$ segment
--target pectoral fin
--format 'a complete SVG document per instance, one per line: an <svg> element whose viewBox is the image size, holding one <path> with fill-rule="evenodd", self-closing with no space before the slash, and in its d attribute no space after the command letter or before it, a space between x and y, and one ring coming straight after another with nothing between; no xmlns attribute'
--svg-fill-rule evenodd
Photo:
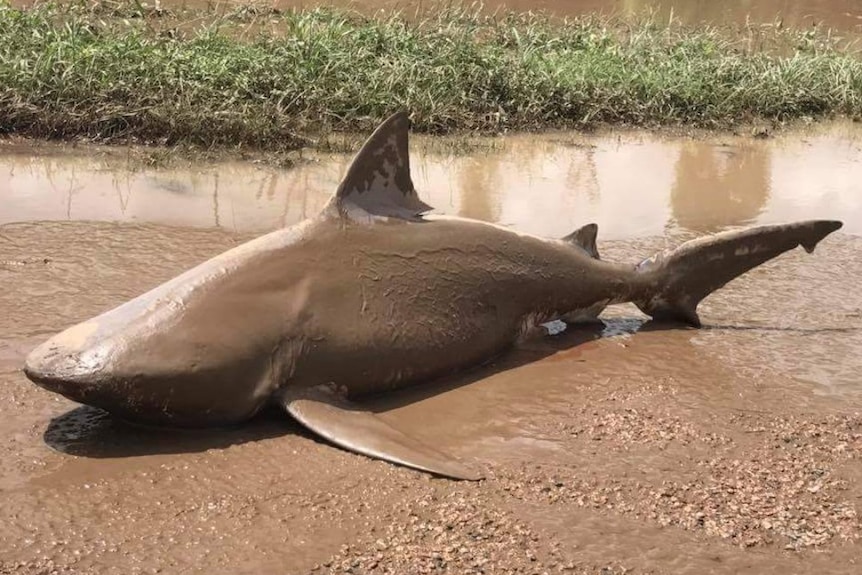
<svg viewBox="0 0 862 575"><path fill-rule="evenodd" d="M281 393L280 399L287 412L308 429L345 449L372 457L454 479L475 480L481 479L480 475L452 457L398 431L370 412L338 395L328 385L296 390L287 390Z"/></svg>

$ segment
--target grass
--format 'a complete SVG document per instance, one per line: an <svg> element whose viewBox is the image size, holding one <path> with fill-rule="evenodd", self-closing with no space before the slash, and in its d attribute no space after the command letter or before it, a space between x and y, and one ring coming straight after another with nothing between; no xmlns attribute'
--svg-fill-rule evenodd
<svg viewBox="0 0 862 575"><path fill-rule="evenodd" d="M419 21L396 15L370 17L324 9L291 12L240 10L218 15L173 14L145 9L140 2L45 4L19 10L0 0L0 132L44 137L212 146L244 146L286 149L306 144L308 134L329 131L367 131L396 108L410 109L416 130L428 132L528 130L605 125L723 127L760 120L781 121L839 115L862 118L862 58L817 34L765 28L729 32L712 28L689 29L646 22L627 24L592 18L560 22L541 16L504 13L489 17L468 9L447 9Z"/></svg>

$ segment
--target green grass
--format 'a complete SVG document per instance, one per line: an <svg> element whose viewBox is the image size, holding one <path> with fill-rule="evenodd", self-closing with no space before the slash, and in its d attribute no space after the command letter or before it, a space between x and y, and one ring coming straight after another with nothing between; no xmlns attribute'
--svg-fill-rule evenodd
<svg viewBox="0 0 862 575"><path fill-rule="evenodd" d="M444 10L430 19L411 21L397 15L370 17L330 10L268 13L260 17L247 10L211 17L146 12L138 2L103 4L43 5L23 11L0 1L0 132L54 138L84 137L101 141L141 141L154 143L288 148L300 145L305 134L329 130L367 130L391 112L402 107L412 111L415 129L427 132L525 130L602 125L720 127L760 120L782 121L839 114L862 119L862 58L810 33L761 29L730 33L710 28L688 29L651 23L623 24L596 19L560 22L533 15L499 14L491 18L463 8ZM182 20L195 17L195 27Z"/></svg>

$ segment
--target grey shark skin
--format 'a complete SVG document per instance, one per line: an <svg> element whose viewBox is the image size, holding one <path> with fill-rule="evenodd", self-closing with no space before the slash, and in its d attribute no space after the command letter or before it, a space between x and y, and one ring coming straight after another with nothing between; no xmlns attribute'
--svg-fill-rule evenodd
<svg viewBox="0 0 862 575"><path fill-rule="evenodd" d="M810 252L822 238L841 227L840 221L811 221L728 232L696 240L632 266L601 261L595 245L596 227L591 224L561 239L548 239L469 219L424 215L430 208L418 198L409 174L408 115L399 112L384 122L362 147L330 203L319 215L296 226L272 232L226 252L116 308L66 330L39 346L26 358L25 373L34 383L79 402L100 407L124 419L150 424L201 427L230 424L249 419L267 403L275 402L311 431L346 449L452 478L477 479L481 476L467 465L395 429L352 402L355 397L423 382L490 360L540 324L553 319L581 320L594 318L606 305L631 301L652 317L699 325L696 308L700 300L740 274L800 244Z"/></svg>

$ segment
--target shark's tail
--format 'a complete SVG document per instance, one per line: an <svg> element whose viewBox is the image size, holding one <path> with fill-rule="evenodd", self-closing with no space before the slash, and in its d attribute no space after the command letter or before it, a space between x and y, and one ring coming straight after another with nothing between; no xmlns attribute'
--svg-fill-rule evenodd
<svg viewBox="0 0 862 575"><path fill-rule="evenodd" d="M823 238L842 227L841 221L813 220L782 225L772 225L725 232L687 242L675 249L661 252L637 265L637 272L644 280L638 295L632 300L642 311L655 319L679 321L695 326L701 326L696 309L701 300L733 279L769 260L800 245L810 254Z"/></svg>

